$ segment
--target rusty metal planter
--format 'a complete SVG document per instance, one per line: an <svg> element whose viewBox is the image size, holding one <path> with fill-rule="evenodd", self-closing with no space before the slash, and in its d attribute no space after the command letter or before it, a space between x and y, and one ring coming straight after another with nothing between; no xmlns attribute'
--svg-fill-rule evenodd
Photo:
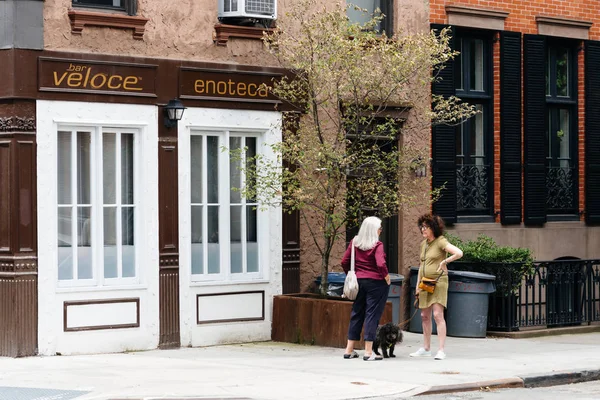
<svg viewBox="0 0 600 400"><path fill-rule="evenodd" d="M273 302L272 340L291 343L310 344L321 346L342 348L346 347L348 326L353 302L337 298L324 298L315 294L302 293L274 296ZM392 322L392 302L387 302L380 324ZM361 349L365 346L362 337L360 343L355 347Z"/></svg>

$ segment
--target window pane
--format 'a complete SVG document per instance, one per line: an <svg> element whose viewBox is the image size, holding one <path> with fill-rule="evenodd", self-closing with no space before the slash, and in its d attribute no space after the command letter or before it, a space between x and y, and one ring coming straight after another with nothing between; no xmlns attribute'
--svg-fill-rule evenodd
<svg viewBox="0 0 600 400"><path fill-rule="evenodd" d="M122 1L124 0L73 0L74 5L75 4L88 5L93 5L111 7L122 7Z"/></svg>
<svg viewBox="0 0 600 400"><path fill-rule="evenodd" d="M551 94L550 82L551 80L550 75L551 55L549 50L546 61L545 75L546 83L546 96L550 96Z"/></svg>
<svg viewBox="0 0 600 400"><path fill-rule="evenodd" d="M556 92L557 96L569 96L569 92L568 88L569 84L569 49L560 47L556 49Z"/></svg>
<svg viewBox="0 0 600 400"><path fill-rule="evenodd" d="M192 256L191 254L192 262L192 274L200 274L204 273L203 260L203 251L202 228L202 218L203 206L191 206L191 238Z"/></svg>
<svg viewBox="0 0 600 400"><path fill-rule="evenodd" d="M191 153L191 164L190 168L191 180L191 203L201 203L203 195L202 179L203 157L202 136L192 135L190 139Z"/></svg>
<svg viewBox="0 0 600 400"><path fill-rule="evenodd" d="M121 192L122 204L134 204L134 168L133 164L134 160L134 153L133 149L134 147L133 134L121 134Z"/></svg>
<svg viewBox="0 0 600 400"><path fill-rule="evenodd" d="M483 42L481 39L471 40L470 47L470 70L471 74L470 79L470 90L483 91Z"/></svg>
<svg viewBox="0 0 600 400"><path fill-rule="evenodd" d="M230 203L241 203L241 194L238 190L234 190L234 188L241 189L241 178L240 163L236 160L230 155ZM242 137L230 137L230 142L229 144L231 152L235 152L241 150L242 146Z"/></svg>
<svg viewBox="0 0 600 400"><path fill-rule="evenodd" d="M354 7L347 8L347 15L351 23L357 23L363 25L368 22L371 18L376 9L381 9L380 0L349 0L347 3L354 5L367 11L368 12L364 13L359 10L355 10Z"/></svg>
<svg viewBox="0 0 600 400"><path fill-rule="evenodd" d="M219 177L218 168L219 148L218 137L214 136L207 136L207 169L208 203L218 203L218 188L219 186L218 181Z"/></svg>
<svg viewBox="0 0 600 400"><path fill-rule="evenodd" d="M478 112L475 116L470 119L470 143L471 147L470 152L471 157L481 157L485 156L484 140L483 117L483 109L482 105L477 105L476 108Z"/></svg>
<svg viewBox="0 0 600 400"><path fill-rule="evenodd" d="M467 123L464 123L460 125L459 129L456 129L456 148L457 154L456 161L457 165L462 165L464 160L463 143L463 139L465 132L465 128Z"/></svg>
<svg viewBox="0 0 600 400"><path fill-rule="evenodd" d="M246 228L247 236L246 240L247 244L247 272L258 272L258 254L257 231L257 210L252 207L246 207Z"/></svg>
<svg viewBox="0 0 600 400"><path fill-rule="evenodd" d="M463 69L466 63L462 63L463 57L463 40L462 38L456 41L458 42L456 43L457 47L458 55L455 59L457 71L461 72L459 73L460 77L456 83L458 91L459 90L463 90L464 88L464 81L463 83L465 73L464 69Z"/></svg>
<svg viewBox="0 0 600 400"><path fill-rule="evenodd" d="M116 207L105 207L103 211L104 239L104 278L118 278L118 273L116 235L117 231L116 224Z"/></svg>
<svg viewBox="0 0 600 400"><path fill-rule="evenodd" d="M71 162L71 153L72 137L71 132L58 131L58 137L57 150L58 154L57 167L57 184L58 204L71 204L72 199L71 194L72 173Z"/></svg>
<svg viewBox="0 0 600 400"><path fill-rule="evenodd" d="M252 137L246 137L246 166L247 170L252 171L256 171L256 150L257 142L256 138ZM252 188L256 183L252 180L252 176L247 176L246 183L247 187ZM247 198L245 202L253 203L257 200L253 197L251 198Z"/></svg>
<svg viewBox="0 0 600 400"><path fill-rule="evenodd" d="M570 149L569 110L561 109L559 112L559 122L560 130L557 134L559 142L559 157L561 158L560 165L562 167L570 167Z"/></svg>
<svg viewBox="0 0 600 400"><path fill-rule="evenodd" d="M59 207L57 211L58 219L57 223L58 231L58 280L66 280L73 279L72 236L72 207Z"/></svg>
<svg viewBox="0 0 600 400"><path fill-rule="evenodd" d="M135 277L135 249L134 228L135 222L134 215L135 209L132 207L122 207L122 222L121 220L122 227L122 277Z"/></svg>
<svg viewBox="0 0 600 400"><path fill-rule="evenodd" d="M77 232L78 236L77 241L78 246L77 251L77 264L78 279L89 279L93 278L92 267L92 249L91 244L92 240L91 233L91 207L77 207Z"/></svg>
<svg viewBox="0 0 600 400"><path fill-rule="evenodd" d="M218 231L219 227L219 206L207 206L207 217L208 231L207 235L208 249L208 274L220 273L219 233Z"/></svg>
<svg viewBox="0 0 600 400"><path fill-rule="evenodd" d="M243 271L242 229L241 217L242 215L242 206L230 206L230 223L231 241L230 245L231 263L231 273L242 273Z"/></svg>
<svg viewBox="0 0 600 400"><path fill-rule="evenodd" d="M103 198L104 204L116 204L116 133L104 133L103 138Z"/></svg>
<svg viewBox="0 0 600 400"><path fill-rule="evenodd" d="M89 132L77 132L77 204L91 204L91 199L91 135Z"/></svg>

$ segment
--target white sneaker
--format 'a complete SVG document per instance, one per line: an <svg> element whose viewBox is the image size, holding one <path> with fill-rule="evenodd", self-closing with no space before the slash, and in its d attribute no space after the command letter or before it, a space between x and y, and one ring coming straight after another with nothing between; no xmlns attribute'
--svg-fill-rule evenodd
<svg viewBox="0 0 600 400"><path fill-rule="evenodd" d="M427 357L431 356L431 351L427 350L426 350L423 348L419 348L416 352L410 353L410 357Z"/></svg>
<svg viewBox="0 0 600 400"><path fill-rule="evenodd" d="M445 351L439 350L436 354L434 358L436 360L444 360L446 357Z"/></svg>

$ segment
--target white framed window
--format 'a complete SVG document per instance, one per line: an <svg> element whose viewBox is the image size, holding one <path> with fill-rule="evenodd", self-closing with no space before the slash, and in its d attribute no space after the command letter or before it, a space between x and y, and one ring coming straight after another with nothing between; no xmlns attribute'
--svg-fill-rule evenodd
<svg viewBox="0 0 600 400"><path fill-rule="evenodd" d="M137 129L102 126L59 126L57 133L57 269L59 286L94 286L138 284L138 257L136 253L139 233L137 189L139 133Z"/></svg>
<svg viewBox="0 0 600 400"><path fill-rule="evenodd" d="M262 279L263 275L259 250L261 214L254 199L245 198L233 188L241 188L249 183L240 165L252 167L249 163L259 150L262 142L262 132L223 130L192 130L190 138L190 198L189 209L191 217L191 272L193 281L228 281ZM237 151L241 151L242 157L232 156Z"/></svg>

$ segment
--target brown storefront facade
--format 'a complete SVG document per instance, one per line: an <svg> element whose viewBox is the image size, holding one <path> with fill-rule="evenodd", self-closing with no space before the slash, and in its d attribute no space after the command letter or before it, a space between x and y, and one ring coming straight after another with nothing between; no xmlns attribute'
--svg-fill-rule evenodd
<svg viewBox="0 0 600 400"><path fill-rule="evenodd" d="M280 209L255 210L252 203L240 198L229 188L244 182L233 161L223 149L233 148L266 153L269 144L281 139L282 106L260 86L283 75L283 69L139 57L125 57L67 52L10 49L0 51L0 63L5 81L0 86L0 321L0 356L107 352L270 339L271 297L282 292L285 281L297 286L298 278L286 279L286 270L299 274L298 224L295 216L283 217ZM175 127L167 127L164 106L177 97L187 109Z"/></svg>

